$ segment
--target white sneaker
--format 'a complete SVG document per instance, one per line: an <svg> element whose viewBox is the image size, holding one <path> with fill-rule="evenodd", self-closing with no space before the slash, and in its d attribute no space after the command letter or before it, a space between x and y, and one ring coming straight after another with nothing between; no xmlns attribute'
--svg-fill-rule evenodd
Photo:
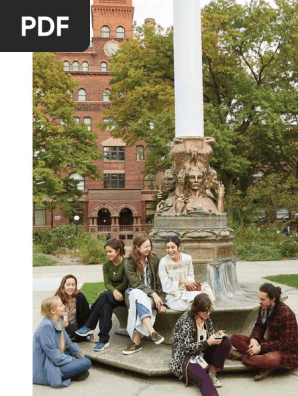
<svg viewBox="0 0 298 396"><path fill-rule="evenodd" d="M211 369L210 369L208 374L212 381L215 388L222 387L222 383L220 382L216 376L216 372Z"/></svg>

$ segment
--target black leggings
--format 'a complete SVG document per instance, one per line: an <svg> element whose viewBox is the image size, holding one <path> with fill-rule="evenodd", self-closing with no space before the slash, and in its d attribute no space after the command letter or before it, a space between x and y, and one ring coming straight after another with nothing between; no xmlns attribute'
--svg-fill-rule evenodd
<svg viewBox="0 0 298 396"><path fill-rule="evenodd" d="M91 307L91 310L89 318L85 324L86 328L95 329L95 328L99 319L99 326L100 330L99 335L99 342L103 343L107 343L109 340L109 333L112 327L112 319L113 309L119 306L125 306L124 298L122 301L117 301L114 297L112 291L103 291Z"/></svg>

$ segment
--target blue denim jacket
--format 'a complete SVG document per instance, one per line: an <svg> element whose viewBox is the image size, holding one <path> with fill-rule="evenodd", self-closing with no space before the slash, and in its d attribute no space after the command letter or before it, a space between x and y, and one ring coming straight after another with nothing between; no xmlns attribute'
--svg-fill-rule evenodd
<svg viewBox="0 0 298 396"><path fill-rule="evenodd" d="M35 332L33 339L33 383L37 384L50 385L54 387L61 387L70 385L71 380L69 379L63 381L61 373L60 366L70 363L75 355L79 352L80 348L76 343L72 342L64 329L65 343L65 354L62 354L59 348L61 335L61 330L56 323L49 318L45 317Z"/></svg>

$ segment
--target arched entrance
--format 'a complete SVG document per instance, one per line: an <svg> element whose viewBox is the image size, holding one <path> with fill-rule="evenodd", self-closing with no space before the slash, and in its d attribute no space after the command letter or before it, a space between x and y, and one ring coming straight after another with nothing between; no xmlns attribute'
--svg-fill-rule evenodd
<svg viewBox="0 0 298 396"><path fill-rule="evenodd" d="M105 208L98 210L97 225L100 226L111 226L111 214L109 210Z"/></svg>
<svg viewBox="0 0 298 396"><path fill-rule="evenodd" d="M128 208L124 208L120 211L119 218L119 225L122 226L132 226L133 224L133 215L132 211Z"/></svg>

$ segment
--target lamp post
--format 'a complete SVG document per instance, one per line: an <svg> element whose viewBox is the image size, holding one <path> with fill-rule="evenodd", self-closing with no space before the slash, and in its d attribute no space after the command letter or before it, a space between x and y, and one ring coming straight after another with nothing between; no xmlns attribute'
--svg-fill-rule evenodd
<svg viewBox="0 0 298 396"><path fill-rule="evenodd" d="M78 226L80 217L77 215L75 215L74 218L74 220L76 227L75 235L78 235Z"/></svg>

